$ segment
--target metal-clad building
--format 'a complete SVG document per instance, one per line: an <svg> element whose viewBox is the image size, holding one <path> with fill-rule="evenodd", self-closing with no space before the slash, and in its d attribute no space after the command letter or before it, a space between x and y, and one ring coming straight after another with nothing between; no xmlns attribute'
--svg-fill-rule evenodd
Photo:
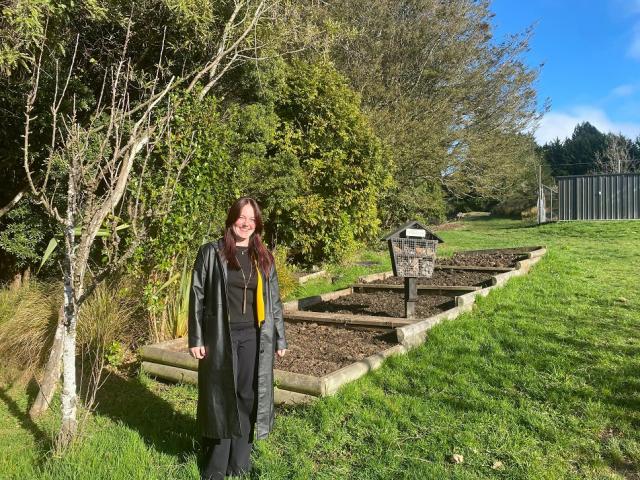
<svg viewBox="0 0 640 480"><path fill-rule="evenodd" d="M607 174L558 177L558 201L559 205L558 220L607 220L640 219L640 174L627 174Z"/></svg>

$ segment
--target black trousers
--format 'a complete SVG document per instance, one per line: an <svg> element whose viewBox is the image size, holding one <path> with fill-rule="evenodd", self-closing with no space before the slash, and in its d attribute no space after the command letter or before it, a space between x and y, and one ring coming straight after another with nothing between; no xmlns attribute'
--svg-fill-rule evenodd
<svg viewBox="0 0 640 480"><path fill-rule="evenodd" d="M200 470L202 479L211 480L224 479L225 475L230 476L238 476L250 471L251 467L250 457L254 432L253 428L255 423L257 403L257 351L259 347L259 330L253 327L244 329L230 331L235 355L233 359L238 403L239 416L242 433L241 438L225 439L215 439L204 437L202 441L202 454Z"/></svg>

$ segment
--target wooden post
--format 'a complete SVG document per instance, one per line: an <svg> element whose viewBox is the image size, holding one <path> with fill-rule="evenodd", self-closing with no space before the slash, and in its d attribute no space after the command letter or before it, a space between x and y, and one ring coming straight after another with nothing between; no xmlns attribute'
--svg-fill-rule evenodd
<svg viewBox="0 0 640 480"><path fill-rule="evenodd" d="M417 286L417 279L414 277L404 277L405 307L405 315L407 319L415 319L415 304L418 299Z"/></svg>

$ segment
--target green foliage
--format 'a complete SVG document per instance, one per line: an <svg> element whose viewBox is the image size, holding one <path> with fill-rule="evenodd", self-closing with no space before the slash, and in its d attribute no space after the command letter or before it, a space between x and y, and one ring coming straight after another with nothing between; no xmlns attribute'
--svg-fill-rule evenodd
<svg viewBox="0 0 640 480"><path fill-rule="evenodd" d="M576 126L571 137L562 141L557 139L545 145L542 149L545 160L550 167L554 176L565 175L576 175L585 174L594 168L597 155L602 154L606 147L606 135L602 133L587 121Z"/></svg>
<svg viewBox="0 0 640 480"><path fill-rule="evenodd" d="M185 258L183 267L179 277L180 281L172 285L167 295L167 306L166 310L167 316L167 325L161 329L170 333L171 338L177 338L185 336L188 330L188 316L189 300L191 284L191 269Z"/></svg>
<svg viewBox="0 0 640 480"><path fill-rule="evenodd" d="M262 89L251 87L256 71L250 69L242 79L255 92L261 92L248 103L233 102L222 105L212 96L199 101L195 96L182 98L165 141L155 147L152 158L131 185L132 190L142 189L143 208L154 212L147 229L149 236L139 250L133 269L144 272L148 279L144 296L151 319L153 335L159 339L172 334L182 293L171 281L186 261L190 266L200 243L219 237L229 205L241 195L253 195L263 207L267 241L287 248L298 262L312 264L344 258L362 242L375 238L379 231L377 204L379 195L389 184L384 151L360 111L358 98L331 65L275 60L261 73Z"/></svg>
<svg viewBox="0 0 640 480"><path fill-rule="evenodd" d="M553 176L572 175L580 175L590 173L617 173L620 167L620 173L637 171L640 160L640 136L634 141L621 134L604 134L588 122L583 122L575 127L571 137L563 140L557 139L547 143L540 149L548 168Z"/></svg>
<svg viewBox="0 0 640 480"><path fill-rule="evenodd" d="M108 365L110 365L114 367L118 367L122 365L124 361L125 350L121 342L117 341L112 341L107 347L105 353L105 359Z"/></svg>
<svg viewBox="0 0 640 480"><path fill-rule="evenodd" d="M287 249L283 247L277 247L273 252L275 262L275 266L278 277L278 282L280 291L280 295L283 299L287 298L295 291L298 286L298 281L294 274L291 266L287 260Z"/></svg>
<svg viewBox="0 0 640 480"><path fill-rule="evenodd" d="M149 238L141 248L145 262L162 271L172 270L179 255L186 255L194 259L197 248L212 231L219 228L224 219L225 210L233 194L229 191L227 182L233 175L231 162L225 144L229 133L222 121L216 100L210 97L199 103L195 98L185 99L174 116L170 131L162 144L158 145L154 152L153 161L142 184L144 209L154 209L152 222L149 226ZM131 186L132 190L138 189L138 185L135 181Z"/></svg>
<svg viewBox="0 0 640 480"><path fill-rule="evenodd" d="M178 257L186 255L192 258L198 246L206 239L215 238L222 227L227 208L236 197L248 194L255 196L262 205L265 218L267 240L288 246L298 260L309 264L342 258L353 250L359 242L373 238L378 234L377 202L380 194L389 184L383 149L360 111L358 98L329 64L285 63L276 60L265 83L264 96L251 104L230 104L222 115L220 104L213 98L183 101L165 143L156 148L152 172L143 184L147 206L168 205L149 228L150 238L143 247L144 262L156 270L167 272L175 270Z"/></svg>
<svg viewBox="0 0 640 480"><path fill-rule="evenodd" d="M423 221L427 223L439 223L444 220L447 214L447 205L441 185L419 182L414 184L400 185L396 183L381 200L381 215L383 225L393 226L408 220Z"/></svg>
<svg viewBox="0 0 640 480"><path fill-rule="evenodd" d="M54 230L48 220L42 213L39 207L30 201L23 201L6 215L2 220L3 227L0 233L0 248L13 257L18 268L22 269L39 263L49 240L53 235Z"/></svg>
<svg viewBox="0 0 640 480"><path fill-rule="evenodd" d="M346 75L354 89L362 93L364 107L377 133L391 151L395 165L393 173L398 193L406 197L399 201L395 195L387 196L383 205L385 228L412 218L441 217L450 198L502 199L512 187L520 182L527 165L520 161L532 147L521 138L539 116L534 83L538 72L524 63L531 30L497 41L493 38L490 2L418 0L392 2L385 0L346 0L328 4L327 13L347 31L347 38L335 43L331 52L338 69Z"/></svg>
<svg viewBox="0 0 640 480"><path fill-rule="evenodd" d="M17 0L8 5L4 5L0 17L0 37L2 41L0 45L0 76L8 76L15 70L20 68L28 70L34 62L38 44L44 37L46 25L46 17L55 11L53 3L48 0Z"/></svg>
<svg viewBox="0 0 640 480"><path fill-rule="evenodd" d="M265 90L274 89L267 98L273 102L273 109L281 120L270 161L260 165L257 176L266 180L252 186L256 196L261 199L269 220L268 236L288 246L297 261L307 264L315 264L342 259L353 251L359 243L374 238L378 233L380 224L377 207L379 195L389 186L388 160L380 142L371 129L365 116L361 113L359 96L349 89L344 79L330 63L320 61L316 63L294 61L286 68L277 68Z"/></svg>

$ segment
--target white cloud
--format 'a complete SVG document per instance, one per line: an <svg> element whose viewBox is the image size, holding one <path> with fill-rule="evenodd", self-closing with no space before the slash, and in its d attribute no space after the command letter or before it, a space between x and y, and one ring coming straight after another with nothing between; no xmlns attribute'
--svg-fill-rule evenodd
<svg viewBox="0 0 640 480"><path fill-rule="evenodd" d="M541 121L539 127L535 133L535 137L538 144L542 145L557 138L562 140L570 136L578 123L588 122L604 133L621 133L630 138L635 139L640 133L640 123L624 122L616 122L611 120L604 111L593 107L585 106L579 106L564 112L551 112L545 115Z"/></svg>
<svg viewBox="0 0 640 480"><path fill-rule="evenodd" d="M635 93L637 89L636 85L630 84L624 84L616 87L611 91L611 95L618 97L624 97L629 96Z"/></svg>
<svg viewBox="0 0 640 480"><path fill-rule="evenodd" d="M628 50L628 55L635 59L640 60L640 23L637 23L633 30L631 43Z"/></svg>

